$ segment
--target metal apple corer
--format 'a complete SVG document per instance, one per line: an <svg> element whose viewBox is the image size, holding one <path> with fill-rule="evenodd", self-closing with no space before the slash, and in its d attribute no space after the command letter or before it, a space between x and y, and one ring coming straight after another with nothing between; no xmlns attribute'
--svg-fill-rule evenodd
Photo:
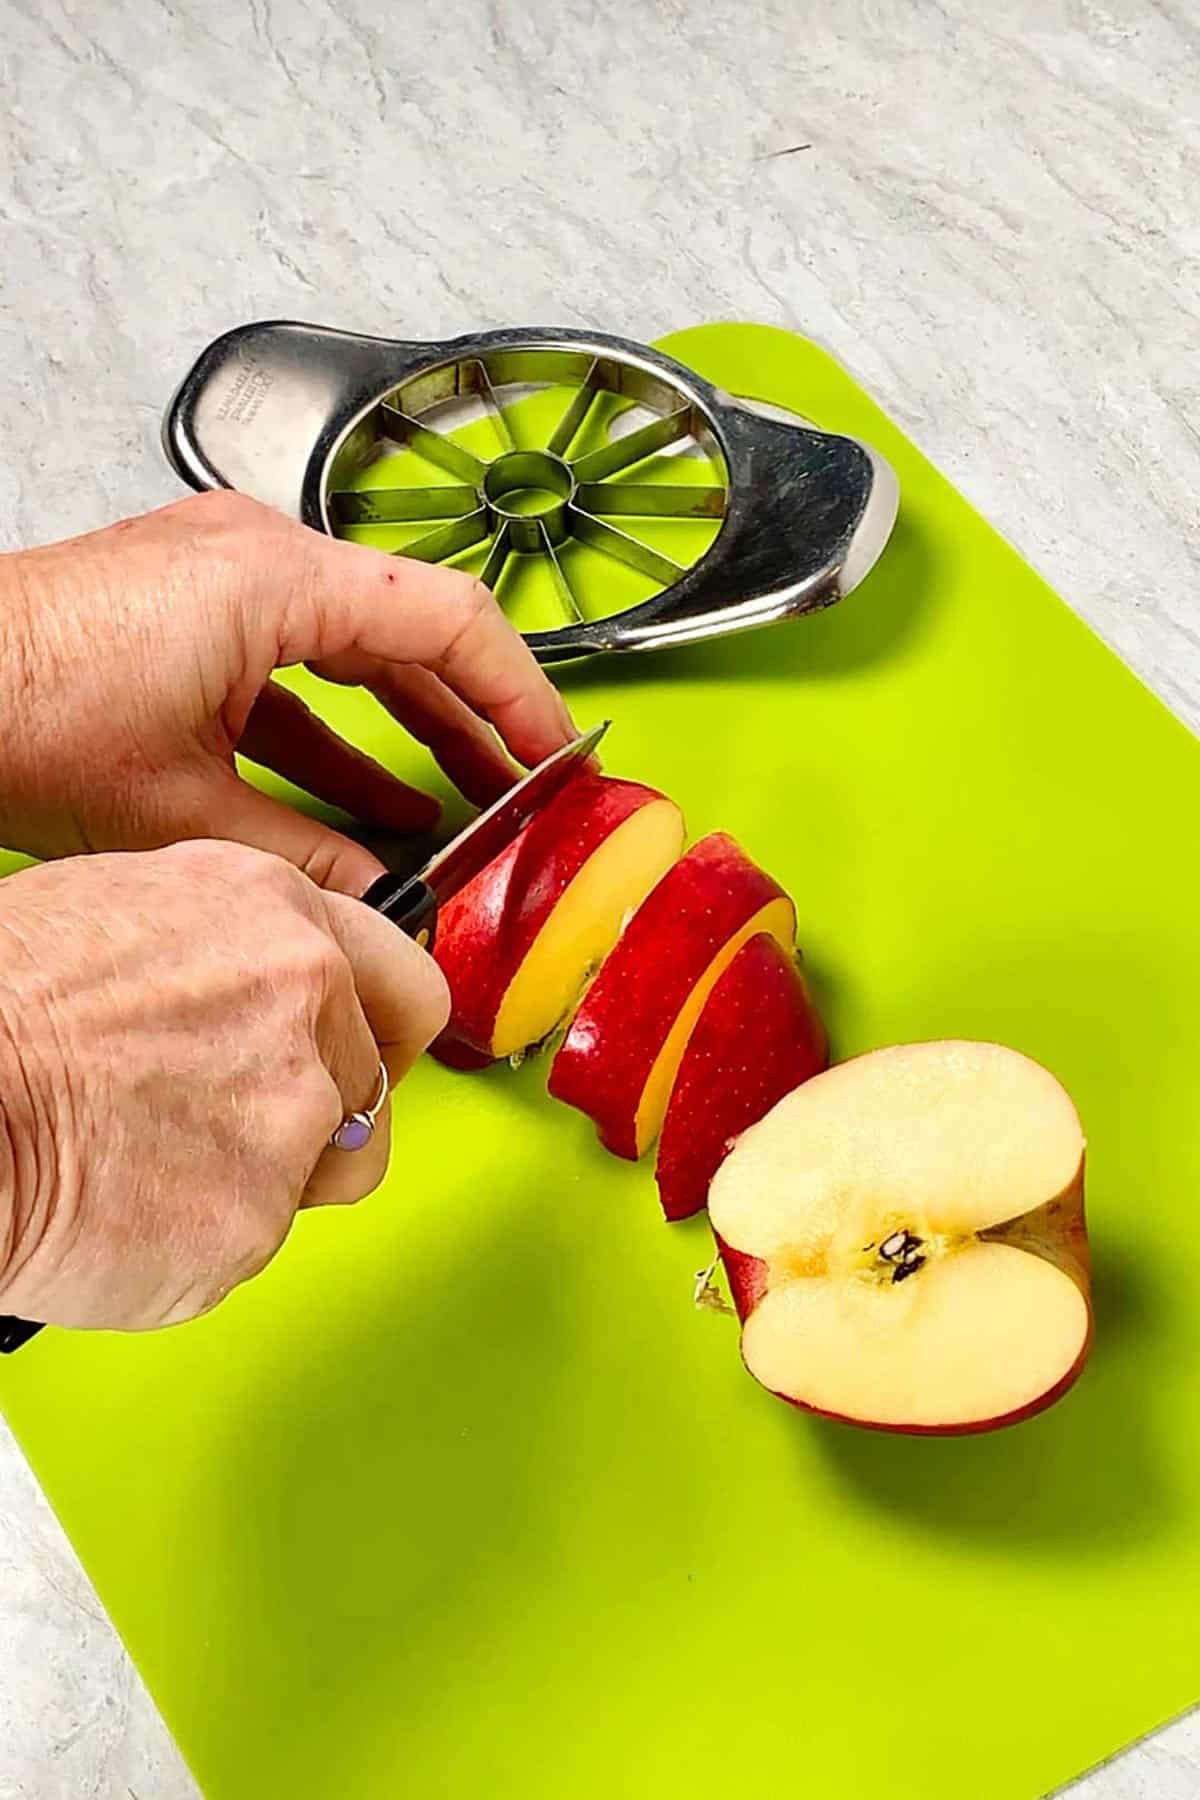
<svg viewBox="0 0 1200 1800"><path fill-rule="evenodd" d="M878 453L857 440L821 431L796 417L727 395L672 358L630 340L579 330L506 329L429 343L355 335L303 323L269 322L244 325L216 339L199 357L167 408L164 448L177 472L196 489L232 487L268 502L319 530L410 557L464 567L487 582L542 663L683 644L818 610L851 591L880 557L897 513L896 477Z"/></svg>

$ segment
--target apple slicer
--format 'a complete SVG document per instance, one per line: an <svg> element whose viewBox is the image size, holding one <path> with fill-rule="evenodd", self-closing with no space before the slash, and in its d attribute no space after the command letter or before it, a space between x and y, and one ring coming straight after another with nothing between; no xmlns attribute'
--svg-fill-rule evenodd
<svg viewBox="0 0 1200 1800"><path fill-rule="evenodd" d="M661 352L618 337L573 330L507 329L432 343L365 337L296 322L243 325L217 339L202 353L173 398L164 421L164 447L177 472L195 488L234 487L269 502L320 530L411 557L463 567L483 577L542 662L685 643L816 610L847 594L877 561L894 523L898 489L891 468L866 444L730 396Z"/></svg>

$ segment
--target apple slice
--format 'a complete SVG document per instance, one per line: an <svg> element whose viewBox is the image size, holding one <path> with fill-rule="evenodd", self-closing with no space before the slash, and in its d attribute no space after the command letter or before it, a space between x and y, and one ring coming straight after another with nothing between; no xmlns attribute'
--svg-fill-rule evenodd
<svg viewBox="0 0 1200 1800"><path fill-rule="evenodd" d="M795 956L769 934L759 933L742 946L712 988L684 1053L670 1097L659 1144L656 1177L663 1211L668 1221L688 1217L704 1208L710 1183L737 1136L760 1120L782 1097L827 1066L827 1035L810 997Z"/></svg>
<svg viewBox="0 0 1200 1800"><path fill-rule="evenodd" d="M684 824L678 807L655 791L637 783L586 774L576 776L498 857L441 910L434 952L451 988L451 1022L434 1052L452 1067L472 1067L522 1050L546 1037L574 1007L586 982L616 940L625 921L683 850Z"/></svg>
<svg viewBox="0 0 1200 1800"><path fill-rule="evenodd" d="M1072 1102L1054 1078L1034 1061L997 1045L950 1041L895 1047L856 1058L805 1083L744 1134L713 1180L708 1209L743 1325L742 1350L747 1369L770 1391L804 1408L863 1425L915 1433L968 1432L1013 1423L1044 1408L1066 1391L1084 1364L1091 1340L1090 1269L1083 1210L1084 1137Z"/></svg>
<svg viewBox="0 0 1200 1800"><path fill-rule="evenodd" d="M447 1068L459 1072L477 1072L492 1066L495 1059L489 1054L478 1051L453 1035L448 1026L430 1047L430 1054Z"/></svg>
<svg viewBox="0 0 1200 1800"><path fill-rule="evenodd" d="M790 950L796 928L792 900L727 835L715 834L700 841L665 874L632 919L583 1001L550 1070L549 1093L591 1116L607 1149L635 1161L658 1135L681 1058L710 991L746 940L765 930Z"/></svg>

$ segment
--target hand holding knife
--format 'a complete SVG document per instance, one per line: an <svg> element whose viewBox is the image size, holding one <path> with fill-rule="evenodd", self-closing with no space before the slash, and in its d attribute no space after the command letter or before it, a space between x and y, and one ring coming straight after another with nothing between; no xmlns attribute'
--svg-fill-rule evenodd
<svg viewBox="0 0 1200 1800"><path fill-rule="evenodd" d="M586 769L609 724L604 722L549 756L436 854L412 877L389 874L379 877L361 898L425 949L434 941L438 910L515 839L533 818L579 773ZM43 1328L40 1324L0 1314L0 1354L12 1354Z"/></svg>

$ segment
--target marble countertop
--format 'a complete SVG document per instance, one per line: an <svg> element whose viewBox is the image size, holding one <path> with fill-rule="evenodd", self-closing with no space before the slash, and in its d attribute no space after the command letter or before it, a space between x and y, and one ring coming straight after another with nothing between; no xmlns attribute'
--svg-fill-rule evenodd
<svg viewBox="0 0 1200 1800"><path fill-rule="evenodd" d="M171 385L206 339L242 319L279 315L423 337L515 322L598 326L643 340L709 317L753 317L824 341L987 516L1187 722L1200 725L1200 225L1200 23L1185 0L735 0L453 0L379 8L361 0L145 0L0 0L0 418L0 549L63 536L148 507L178 491L158 451L158 416ZM195 1790L25 1465L0 1430L0 1800L194 1800ZM1125 1754L1071 1791L1080 1800L1195 1800L1200 1794L1200 1721L1193 1715Z"/></svg>

